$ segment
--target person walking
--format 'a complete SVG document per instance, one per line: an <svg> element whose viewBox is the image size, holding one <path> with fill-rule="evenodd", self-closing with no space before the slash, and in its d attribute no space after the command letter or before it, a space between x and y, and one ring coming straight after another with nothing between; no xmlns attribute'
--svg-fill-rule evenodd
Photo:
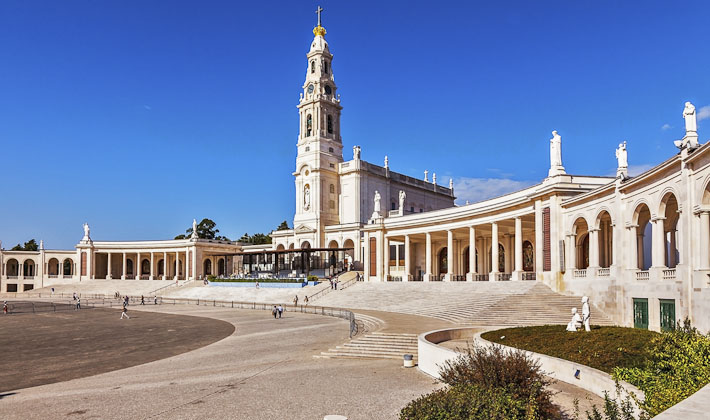
<svg viewBox="0 0 710 420"><path fill-rule="evenodd" d="M154 305L157 305L158 301L158 299L156 295L154 298Z"/></svg>
<svg viewBox="0 0 710 420"><path fill-rule="evenodd" d="M55 290L53 286L51 289L51 296L55 296L54 295Z"/></svg>
<svg viewBox="0 0 710 420"><path fill-rule="evenodd" d="M145 302L144 297L145 296L141 295L141 305L145 305Z"/></svg>
<svg viewBox="0 0 710 420"><path fill-rule="evenodd" d="M80 310L81 308L81 303L80 298L77 298L75 310Z"/></svg>
<svg viewBox="0 0 710 420"><path fill-rule="evenodd" d="M277 313L278 311L276 305L274 305L272 310L272 314L275 320L277 317Z"/></svg>
<svg viewBox="0 0 710 420"><path fill-rule="evenodd" d="M334 280L334 290L337 290L338 280L336 280L338 279Z"/></svg>
<svg viewBox="0 0 710 420"><path fill-rule="evenodd" d="M8 314L8 306L7 301L4 301L3 308L3 312L5 315Z"/></svg>
<svg viewBox="0 0 710 420"><path fill-rule="evenodd" d="M309 301L307 294L304 298L304 304L307 305Z"/></svg>
<svg viewBox="0 0 710 420"><path fill-rule="evenodd" d="M297 307L298 305L298 296L296 295L294 299L294 307Z"/></svg>
<svg viewBox="0 0 710 420"><path fill-rule="evenodd" d="M283 310L284 310L282 305L279 304L277 308L278 312L278 318L280 319L282 318Z"/></svg>
<svg viewBox="0 0 710 420"><path fill-rule="evenodd" d="M121 315L121 321L125 316L125 318L130 319L130 317L127 313L127 308L124 304L123 309Z"/></svg>

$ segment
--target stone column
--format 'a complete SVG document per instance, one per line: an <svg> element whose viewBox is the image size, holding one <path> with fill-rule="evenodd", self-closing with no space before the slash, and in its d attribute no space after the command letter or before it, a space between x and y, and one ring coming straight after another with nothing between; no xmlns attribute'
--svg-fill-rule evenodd
<svg viewBox="0 0 710 420"><path fill-rule="evenodd" d="M409 235L405 235L404 240L404 271L405 271L402 281L409 281L409 277L411 274L411 262L410 239Z"/></svg>
<svg viewBox="0 0 710 420"><path fill-rule="evenodd" d="M469 269L466 275L466 281L473 281L476 273L475 256L476 248L476 244L475 227L471 226L469 228L469 252L468 256L469 260Z"/></svg>
<svg viewBox="0 0 710 420"><path fill-rule="evenodd" d="M370 239L369 232L365 232L364 238L364 247L365 249L363 257L363 263L364 275L363 281L370 281Z"/></svg>
<svg viewBox="0 0 710 420"><path fill-rule="evenodd" d="M699 213L700 223L700 232L698 233L700 237L700 258L699 263L700 269L706 270L710 269L710 211L702 211Z"/></svg>
<svg viewBox="0 0 710 420"><path fill-rule="evenodd" d="M112 269L111 271L112 265L111 258L111 254L109 251L107 258L107 272L106 279L112 279Z"/></svg>
<svg viewBox="0 0 710 420"><path fill-rule="evenodd" d="M577 253L576 242L576 233L567 235L568 240L567 241L566 264L567 271L573 273L576 266Z"/></svg>
<svg viewBox="0 0 710 420"><path fill-rule="evenodd" d="M596 276L597 269L599 268L599 229L590 229L589 232L589 263L587 275L588 277L592 276Z"/></svg>
<svg viewBox="0 0 710 420"><path fill-rule="evenodd" d="M162 280L167 280L167 252L164 251L163 266L163 273Z"/></svg>
<svg viewBox="0 0 710 420"><path fill-rule="evenodd" d="M175 255L175 273L174 280L177 280L179 276L179 254L176 250ZM225 276L226 274L226 257L225 259Z"/></svg>
<svg viewBox="0 0 710 420"><path fill-rule="evenodd" d="M514 238L515 244L515 256L514 263L515 265L512 277L512 280L522 280L523 264L523 252L522 229L522 221L521 217L515 217L515 234Z"/></svg>
<svg viewBox="0 0 710 420"><path fill-rule="evenodd" d="M427 282L431 280L432 270L432 252L431 233L427 231L426 236L426 243L425 252L426 252L425 259L425 272L423 280Z"/></svg>
<svg viewBox="0 0 710 420"><path fill-rule="evenodd" d="M149 280L154 280L154 265L155 267L154 260L154 252L150 252L150 269Z"/></svg>
<svg viewBox="0 0 710 420"><path fill-rule="evenodd" d="M496 221L491 224L491 230L492 234L491 241L491 270L489 276L489 281L496 281L496 276L499 272L499 262L498 264L499 256L499 251L498 226Z"/></svg>
<svg viewBox="0 0 710 420"><path fill-rule="evenodd" d="M384 254L383 261L383 272L382 281L388 281L390 272L390 260L389 238L385 237L383 239L383 256ZM395 256L396 259L396 253Z"/></svg>
<svg viewBox="0 0 710 420"><path fill-rule="evenodd" d="M534 246L535 266L536 278L538 281L542 280L542 274L544 265L543 242L543 227L542 204L541 200L537 200L535 203L535 242Z"/></svg>
<svg viewBox="0 0 710 420"><path fill-rule="evenodd" d="M514 239L512 234L506 233L504 235L505 252L504 265L504 273L512 273L513 269L514 252L513 245Z"/></svg>
<svg viewBox="0 0 710 420"><path fill-rule="evenodd" d="M140 252L137 252L136 258L134 266L134 279L139 280L141 279L142 274L141 259Z"/></svg>
<svg viewBox="0 0 710 420"><path fill-rule="evenodd" d="M192 265L191 263L192 278L193 280L197 279L197 248L193 247L191 251L191 257ZM243 271L243 266L242 269Z"/></svg>
<svg viewBox="0 0 710 420"><path fill-rule="evenodd" d="M665 242L663 224L666 217L658 217L653 220L652 233L652 267L659 269L665 268L665 257L664 259Z"/></svg>
<svg viewBox="0 0 710 420"><path fill-rule="evenodd" d="M122 271L121 280L125 280L126 278L127 263L126 260L126 254L124 251L122 254Z"/></svg>
<svg viewBox="0 0 710 420"><path fill-rule="evenodd" d="M451 281L455 271L454 263L454 259L453 257L454 253L453 246L454 246L453 239L453 230L447 230L447 272L444 277L443 281Z"/></svg>
<svg viewBox="0 0 710 420"><path fill-rule="evenodd" d="M668 254L668 264L669 268L674 268L679 263L676 260L676 231L677 230L673 229L668 232L669 234L669 248L667 252Z"/></svg>

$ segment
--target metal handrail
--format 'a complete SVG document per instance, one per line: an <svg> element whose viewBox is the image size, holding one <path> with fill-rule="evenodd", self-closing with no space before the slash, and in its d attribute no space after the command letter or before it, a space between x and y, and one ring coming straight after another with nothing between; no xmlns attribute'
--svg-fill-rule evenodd
<svg viewBox="0 0 710 420"><path fill-rule="evenodd" d="M325 288L308 297L310 303L312 301L315 299L323 296L337 289L329 288ZM357 279L357 275L356 277L350 280L338 284L338 290L343 290L348 287L356 283ZM346 272L339 274L341 275Z"/></svg>

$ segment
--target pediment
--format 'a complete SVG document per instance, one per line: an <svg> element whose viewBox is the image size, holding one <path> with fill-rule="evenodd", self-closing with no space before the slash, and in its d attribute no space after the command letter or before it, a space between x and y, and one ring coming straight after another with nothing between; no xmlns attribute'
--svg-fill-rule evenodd
<svg viewBox="0 0 710 420"><path fill-rule="evenodd" d="M313 233L317 231L315 229L305 225L299 225L298 227L293 230L297 233Z"/></svg>

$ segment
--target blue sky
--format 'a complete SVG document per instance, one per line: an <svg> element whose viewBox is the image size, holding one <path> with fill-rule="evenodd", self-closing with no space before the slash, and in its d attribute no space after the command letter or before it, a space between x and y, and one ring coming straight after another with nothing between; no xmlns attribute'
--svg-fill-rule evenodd
<svg viewBox="0 0 710 420"><path fill-rule="evenodd" d="M95 240L167 239L186 230L194 218L212 217L223 234L236 239L245 232L268 232L286 218L292 224L294 201L293 171L298 123L297 104L318 3L324 7L323 21L334 58L333 69L343 102L342 135L348 160L354 143L362 146L362 158L380 165L387 154L393 170L416 176L435 171L443 184L453 176L460 201L475 200L542 180L547 173L549 133L555 128L562 136L563 161L568 173L604 175L615 172L614 148L626 139L632 171L650 167L676 153L672 141L683 136L682 108L689 99L706 119L698 122L702 143L710 137L710 56L707 52L707 28L710 6L708 2L526 1L516 2L314 1L60 1L5 0L0 3L0 130L3 200L0 209L0 238L5 249L31 238L44 239L48 248L70 248L82 237L82 222L89 221Z"/></svg>

